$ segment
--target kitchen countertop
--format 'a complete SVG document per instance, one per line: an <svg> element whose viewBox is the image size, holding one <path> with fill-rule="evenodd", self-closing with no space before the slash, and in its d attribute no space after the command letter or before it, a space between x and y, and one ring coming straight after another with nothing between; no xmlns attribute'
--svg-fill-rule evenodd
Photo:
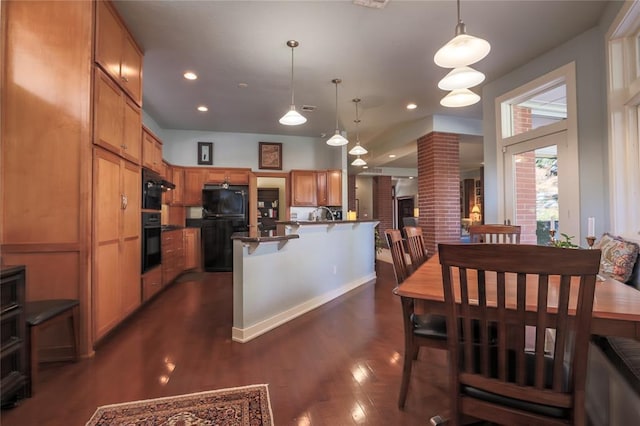
<svg viewBox="0 0 640 426"><path fill-rule="evenodd" d="M163 232L176 230L180 230L185 228L184 226L178 225L162 225L161 227L161 231Z"/></svg>
<svg viewBox="0 0 640 426"><path fill-rule="evenodd" d="M311 221L296 220L292 221L277 221L275 225L291 225L295 226L308 225L320 225L343 224L352 224L363 223L378 222L378 219L367 219L363 220L333 220Z"/></svg>
<svg viewBox="0 0 640 426"><path fill-rule="evenodd" d="M267 242L282 241L286 241L292 239L296 239L300 236L296 234L290 234L286 235L282 233L278 233L277 231L262 231L258 233L256 232L237 232L231 235L231 240L238 240L242 242L256 243Z"/></svg>

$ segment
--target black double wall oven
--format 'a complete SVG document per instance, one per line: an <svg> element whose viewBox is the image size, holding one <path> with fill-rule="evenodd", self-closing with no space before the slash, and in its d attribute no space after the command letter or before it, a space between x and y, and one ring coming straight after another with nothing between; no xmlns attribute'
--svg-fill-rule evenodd
<svg viewBox="0 0 640 426"><path fill-rule="evenodd" d="M141 271L143 273L161 264L161 218L162 196L162 179L159 174L148 169L142 168L142 218L141 228L142 232L141 251Z"/></svg>

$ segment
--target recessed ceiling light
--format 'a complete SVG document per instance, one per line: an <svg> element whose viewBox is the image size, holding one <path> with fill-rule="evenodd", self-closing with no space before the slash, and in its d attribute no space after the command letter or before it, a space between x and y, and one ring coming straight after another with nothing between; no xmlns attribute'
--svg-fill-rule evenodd
<svg viewBox="0 0 640 426"><path fill-rule="evenodd" d="M208 107L207 107L203 105L197 107L197 110L201 112L206 112L208 111Z"/></svg>
<svg viewBox="0 0 640 426"><path fill-rule="evenodd" d="M395 154L391 154L390 153L389 158L394 158L397 156Z"/></svg>
<svg viewBox="0 0 640 426"><path fill-rule="evenodd" d="M418 108L416 107L418 106L414 103L409 103L408 105L407 103L406 109L411 110Z"/></svg>
<svg viewBox="0 0 640 426"><path fill-rule="evenodd" d="M415 178L412 176L409 177L410 180Z"/></svg>
<svg viewBox="0 0 640 426"><path fill-rule="evenodd" d="M364 169L368 169L368 167L369 166L365 165L361 167Z"/></svg>
<svg viewBox="0 0 640 426"><path fill-rule="evenodd" d="M247 88L248 86L248 84L243 82L239 83L238 82L238 87L241 88Z"/></svg>
<svg viewBox="0 0 640 426"><path fill-rule="evenodd" d="M198 77L195 73L191 72L185 72L183 75L185 79L192 80L196 80Z"/></svg>

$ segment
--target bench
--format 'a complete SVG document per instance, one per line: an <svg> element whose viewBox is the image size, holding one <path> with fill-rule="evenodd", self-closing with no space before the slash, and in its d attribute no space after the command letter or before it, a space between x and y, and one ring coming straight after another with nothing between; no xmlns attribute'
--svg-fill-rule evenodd
<svg viewBox="0 0 640 426"><path fill-rule="evenodd" d="M620 337L594 336L590 350L586 397L586 407L593 426L605 425L616 426L622 426L640 424L640 341ZM625 282L640 291L640 260L637 255L630 275ZM609 259L610 263L607 267L611 270L611 264L617 261ZM627 241L632 247L634 243Z"/></svg>

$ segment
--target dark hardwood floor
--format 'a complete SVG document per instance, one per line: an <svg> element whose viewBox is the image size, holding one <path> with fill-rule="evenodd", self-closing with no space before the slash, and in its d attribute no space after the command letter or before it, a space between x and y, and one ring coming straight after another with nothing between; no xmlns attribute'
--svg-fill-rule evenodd
<svg viewBox="0 0 640 426"><path fill-rule="evenodd" d="M392 265L378 261L376 282L359 288L307 314L245 344L232 342L232 278L230 273L193 273L184 276L136 314L106 342L99 346L94 357L79 362L43 365L35 394L14 408L2 410L0 422L3 426L52 425L84 425L98 406L252 384L268 383L275 425L427 425L431 415L446 412L446 355L444 351L423 349L414 368L405 411L396 408L402 367L403 339L400 299L392 294L395 283Z"/></svg>

